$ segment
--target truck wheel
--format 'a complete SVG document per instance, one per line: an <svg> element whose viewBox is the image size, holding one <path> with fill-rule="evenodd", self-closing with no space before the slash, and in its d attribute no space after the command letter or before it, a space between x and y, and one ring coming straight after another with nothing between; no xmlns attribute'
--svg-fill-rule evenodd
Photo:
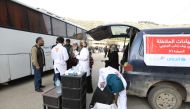
<svg viewBox="0 0 190 109"><path fill-rule="evenodd" d="M161 86L157 86L152 89L148 95L148 101L150 105L151 105L153 109L179 109L182 103L182 97L180 93L179 93L175 87L168 85L159 85Z"/></svg>

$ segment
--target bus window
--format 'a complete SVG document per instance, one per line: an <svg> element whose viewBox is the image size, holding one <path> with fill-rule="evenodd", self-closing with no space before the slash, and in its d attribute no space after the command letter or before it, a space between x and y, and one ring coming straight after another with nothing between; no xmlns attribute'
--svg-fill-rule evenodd
<svg viewBox="0 0 190 109"><path fill-rule="evenodd" d="M82 33L82 29L78 28L77 29L77 34Z"/></svg>
<svg viewBox="0 0 190 109"><path fill-rule="evenodd" d="M72 38L75 37L77 31L76 26L70 25L72 24L67 24L67 33L68 37Z"/></svg>
<svg viewBox="0 0 190 109"><path fill-rule="evenodd" d="M6 1L8 0L0 0L0 26L7 27L9 26L8 17L7 8Z"/></svg>
<svg viewBox="0 0 190 109"><path fill-rule="evenodd" d="M40 16L41 14L32 10L28 10L28 14L29 24L29 29L31 32L40 33L41 32L40 23Z"/></svg>
<svg viewBox="0 0 190 109"><path fill-rule="evenodd" d="M83 40L86 40L87 38L86 30L83 30L82 32L83 36Z"/></svg>
<svg viewBox="0 0 190 109"><path fill-rule="evenodd" d="M54 35L66 37L66 23L62 21L58 20L54 18L52 18L52 22L53 34Z"/></svg>
<svg viewBox="0 0 190 109"><path fill-rule="evenodd" d="M10 22L10 27L13 28L21 30L28 30L28 26L27 13L26 8L20 5L10 1L7 1L8 9L9 16Z"/></svg>
<svg viewBox="0 0 190 109"><path fill-rule="evenodd" d="M42 25L43 23L42 27L41 25L42 31L44 34L48 34L51 35L52 33L51 24L50 17L46 15L43 14L43 18Z"/></svg>
<svg viewBox="0 0 190 109"><path fill-rule="evenodd" d="M73 38L80 40L83 40L84 38L84 34L82 29L81 28L77 28L77 32L76 36L75 34Z"/></svg>

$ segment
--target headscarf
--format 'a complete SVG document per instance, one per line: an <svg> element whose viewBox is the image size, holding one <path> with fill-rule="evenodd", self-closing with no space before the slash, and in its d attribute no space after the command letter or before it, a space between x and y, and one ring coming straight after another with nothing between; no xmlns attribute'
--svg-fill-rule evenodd
<svg viewBox="0 0 190 109"><path fill-rule="evenodd" d="M117 48L115 44L113 44L112 46L111 44L110 51L112 52L117 51Z"/></svg>

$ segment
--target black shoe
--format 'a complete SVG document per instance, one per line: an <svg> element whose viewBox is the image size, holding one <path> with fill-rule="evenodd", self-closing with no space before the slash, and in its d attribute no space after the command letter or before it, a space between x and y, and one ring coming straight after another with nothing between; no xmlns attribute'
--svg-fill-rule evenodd
<svg viewBox="0 0 190 109"><path fill-rule="evenodd" d="M37 89L34 91L39 92L43 92L43 90L41 89Z"/></svg>
<svg viewBox="0 0 190 109"><path fill-rule="evenodd" d="M45 88L47 86L41 85L40 88Z"/></svg>

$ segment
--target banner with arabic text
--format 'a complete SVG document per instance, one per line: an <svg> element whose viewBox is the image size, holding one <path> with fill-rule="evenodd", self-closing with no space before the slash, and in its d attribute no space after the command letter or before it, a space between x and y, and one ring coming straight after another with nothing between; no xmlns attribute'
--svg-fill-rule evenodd
<svg viewBox="0 0 190 109"><path fill-rule="evenodd" d="M144 60L146 64L146 65L153 66L164 66L183 67L190 67L190 34L183 34L179 35L145 35L143 36L144 40Z"/></svg>

